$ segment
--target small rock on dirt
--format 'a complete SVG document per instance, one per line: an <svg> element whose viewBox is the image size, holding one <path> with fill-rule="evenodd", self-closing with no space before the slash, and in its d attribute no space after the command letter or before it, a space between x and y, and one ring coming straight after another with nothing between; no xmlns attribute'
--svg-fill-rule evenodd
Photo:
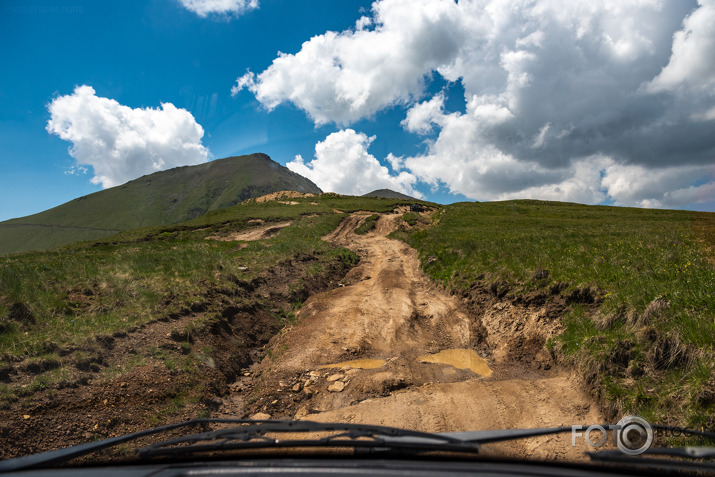
<svg viewBox="0 0 715 477"><path fill-rule="evenodd" d="M334 382L340 380L344 378L344 376L345 375L337 373L339 374L333 374L326 378L327 382Z"/></svg>
<svg viewBox="0 0 715 477"><path fill-rule="evenodd" d="M344 383L340 381L334 381L333 384L328 387L328 391L333 392L341 392L343 391L345 387L345 383Z"/></svg>
<svg viewBox="0 0 715 477"><path fill-rule="evenodd" d="M306 416L310 413L309 409L307 405L305 405L298 410L294 416L294 419L298 420Z"/></svg>
<svg viewBox="0 0 715 477"><path fill-rule="evenodd" d="M271 419L271 415L266 413L260 412L256 413L251 416L250 415L250 419L257 420L267 420Z"/></svg>
<svg viewBox="0 0 715 477"><path fill-rule="evenodd" d="M296 383L292 388L292 391L295 392L299 392L301 389L301 385L300 383Z"/></svg>

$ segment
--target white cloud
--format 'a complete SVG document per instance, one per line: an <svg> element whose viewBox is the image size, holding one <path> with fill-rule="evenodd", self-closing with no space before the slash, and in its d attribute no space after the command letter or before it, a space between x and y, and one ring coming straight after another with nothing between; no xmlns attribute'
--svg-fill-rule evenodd
<svg viewBox="0 0 715 477"><path fill-rule="evenodd" d="M316 124L354 122L395 106L408 108L402 126L407 132L429 136L424 154L402 158L394 164L431 185L444 184L449 190L477 199L528 197L594 202L613 200L620 204L670 206L708 192L715 175L707 166L715 161L715 54L715 0L607 0L596 2L565 0L376 0L370 18L361 18L353 29L314 36L295 54L280 54L264 72L240 76L232 92L249 89L268 110L288 101L306 112ZM448 112L443 92L424 99L428 78L436 73L464 87L465 112Z"/></svg>
<svg viewBox="0 0 715 477"><path fill-rule="evenodd" d="M65 176L66 175L83 175L87 174L88 170L88 169L82 166L78 165L73 165L68 169L64 171Z"/></svg>
<svg viewBox="0 0 715 477"><path fill-rule="evenodd" d="M552 183L548 183L543 185L528 187L517 192L499 194L496 198L500 200L519 199L535 199L587 203L598 203L604 201L608 195L608 191L603 189L601 178L603 167L612 163L612 159L601 156L593 156L575 161L567 168L557 171L559 177Z"/></svg>
<svg viewBox="0 0 715 477"><path fill-rule="evenodd" d="M250 90L265 107L271 110L283 102L291 102L303 110L318 124L333 122L346 124L371 115L391 104L408 102L421 94L424 88L424 76L456 56L465 38L457 4L450 1L418 0L392 0L373 3L373 19L360 18L356 23L355 28L341 33L331 32L316 36L305 42L297 54L281 53L268 69L257 75L241 76L233 90L234 95L244 87Z"/></svg>
<svg viewBox="0 0 715 477"><path fill-rule="evenodd" d="M698 0L699 7L686 17L683 23L683 29L675 33L672 46L672 54L668 63L659 74L649 85L649 89L656 92L675 89L685 86L698 89L706 89L712 92L715 84L715 0Z"/></svg>
<svg viewBox="0 0 715 477"><path fill-rule="evenodd" d="M322 190L352 195L361 195L377 189L387 188L408 194L417 197L421 195L412 188L416 180L412 174L404 172L394 175L373 156L366 151L375 137L369 137L363 133L358 133L351 129L346 129L330 134L324 141L316 143L315 152L315 158L310 163L306 164L300 155L285 165L292 171L306 177L318 185ZM396 161L393 155L389 160Z"/></svg>
<svg viewBox="0 0 715 477"><path fill-rule="evenodd" d="M91 166L94 172L93 183L100 184L105 188L116 186L142 175L178 166L199 164L208 161L209 151L201 143L204 131L189 112L170 103L162 103L160 108L133 109L108 98L98 97L91 86L77 86L72 94L56 97L48 106L51 117L46 128L48 132L73 143L69 153L77 160L76 172L84 169L81 165Z"/></svg>
<svg viewBox="0 0 715 477"><path fill-rule="evenodd" d="M710 181L697 186L691 184L711 175L708 171L708 166L693 166L671 167L659 169L647 169L643 166L633 165L625 165L614 163L605 168L602 183L611 198L619 205L646 207L677 207L694 203L701 203L715 198L715 181Z"/></svg>
<svg viewBox="0 0 715 477"><path fill-rule="evenodd" d="M444 94L437 94L431 99L416 105L408 110L406 117L401 124L408 131L420 134L426 134L432 132L434 124L443 116L444 104Z"/></svg>
<svg viewBox="0 0 715 477"><path fill-rule="evenodd" d="M547 136L549 132L551 127L551 123L546 123L540 130L538 134L535 138L532 147L535 148L539 148L543 146L547 140Z"/></svg>
<svg viewBox="0 0 715 477"><path fill-rule="evenodd" d="M211 14L226 16L229 15L239 15L249 10L258 8L259 4L258 0L179 0L180 4L185 8L195 13L200 17L204 18Z"/></svg>

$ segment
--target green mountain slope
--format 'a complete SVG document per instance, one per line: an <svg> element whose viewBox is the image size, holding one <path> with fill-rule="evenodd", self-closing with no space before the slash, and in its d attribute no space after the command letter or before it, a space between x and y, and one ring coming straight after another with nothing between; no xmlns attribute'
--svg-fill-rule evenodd
<svg viewBox="0 0 715 477"><path fill-rule="evenodd" d="M49 210L29 216L0 222L0 254L49 248L81 240L92 240L104 237L126 229L157 225L171 224L193 219L209 211L231 206L247 199L282 190L291 190L309 193L322 192L314 183L273 161L263 153L216 160L201 165L181 167L144 176L119 186L81 197Z"/></svg>
<svg viewBox="0 0 715 477"><path fill-rule="evenodd" d="M388 189L378 189L361 196L364 197L377 198L394 199L417 200L417 199L405 194Z"/></svg>

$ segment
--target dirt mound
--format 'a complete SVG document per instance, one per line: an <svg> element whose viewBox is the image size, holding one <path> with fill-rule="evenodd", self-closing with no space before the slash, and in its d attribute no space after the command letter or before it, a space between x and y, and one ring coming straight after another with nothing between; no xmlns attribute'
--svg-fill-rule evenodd
<svg viewBox="0 0 715 477"><path fill-rule="evenodd" d="M254 199L248 199L254 201L257 203L261 203L269 201L286 201L292 198L306 198L315 197L317 194L309 193L303 193L295 191L279 191L258 197Z"/></svg>
<svg viewBox="0 0 715 477"><path fill-rule="evenodd" d="M204 238L208 240L231 241L251 241L267 239L274 236L279 233L282 228L289 226L293 222L287 222L273 223L239 232L231 233L224 235L211 235Z"/></svg>

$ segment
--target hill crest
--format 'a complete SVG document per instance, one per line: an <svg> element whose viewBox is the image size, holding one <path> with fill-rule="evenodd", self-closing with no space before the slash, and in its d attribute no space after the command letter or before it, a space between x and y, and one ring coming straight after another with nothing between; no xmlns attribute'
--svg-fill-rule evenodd
<svg viewBox="0 0 715 477"><path fill-rule="evenodd" d="M213 160L203 164L173 168L143 176L121 185L74 199L66 203L36 214L0 222L0 254L49 248L81 240L95 240L122 230L183 222L197 217L209 211L232 206L245 200L284 190L290 190L305 193L322 193L313 182L277 163L263 153Z"/></svg>
<svg viewBox="0 0 715 477"><path fill-rule="evenodd" d="M417 200L417 199L408 195L389 189L378 189L363 195L360 197L371 197L391 199Z"/></svg>

